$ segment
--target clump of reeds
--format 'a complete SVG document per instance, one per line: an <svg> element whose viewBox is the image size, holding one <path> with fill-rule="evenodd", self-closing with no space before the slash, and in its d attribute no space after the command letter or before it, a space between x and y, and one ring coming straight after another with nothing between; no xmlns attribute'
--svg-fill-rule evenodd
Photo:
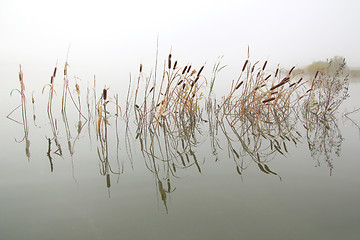
<svg viewBox="0 0 360 240"><path fill-rule="evenodd" d="M341 104L345 99L349 97L348 91L349 83L348 75L344 72L346 64L345 59L340 62L335 64L330 59L326 70L322 72L317 72L311 82L311 86L307 93L307 98L303 105L305 110L314 114L332 114L339 108Z"/></svg>
<svg viewBox="0 0 360 240"><path fill-rule="evenodd" d="M298 107L302 102L307 116L305 122L315 115L326 116L318 121L327 129L325 118L336 110L347 96L348 84L347 76L343 78L344 61L332 76L329 71L317 73L310 83L310 87L305 93L306 81L295 73L295 67L285 71L279 67L274 71L267 70L268 62L254 62L248 57L243 64L238 77L232 81L229 91L221 100L217 100L212 93L218 74L225 66L220 64L220 60L214 65L212 78L209 83L203 74L205 66L197 68L189 64L184 65L175 59L171 52L164 61L161 74L157 72L157 58L154 72L146 74L142 63L133 89L130 80L124 116L126 126L125 135L126 149L131 156L130 123L131 113L135 114L136 134L135 139L139 140L141 152L145 158L146 166L156 175L162 200L166 207L166 194L171 193L170 186L166 192L163 181L170 183L170 176L177 177L178 171L194 166L201 173L201 162L197 159L196 148L200 142L199 137L204 135L199 123L208 122L212 150L216 155L216 149L221 147L217 137L220 129L226 139L229 156L233 158L236 164L236 171L241 175L248 165L242 160L247 156L254 162L262 172L280 177L271 167L269 162L277 154L286 155L289 143L297 144L301 135L295 128L298 112ZM94 103L90 105L90 88L87 89L88 120L93 119L96 130L100 163L100 173L106 177L107 187L110 188L110 173L120 174L120 164L118 160L118 171L113 171L109 163L108 142L108 129L111 117L116 116L116 127L117 151L121 142L118 133L118 117L122 115L117 94L114 101L110 96L108 88L104 87L100 99L96 98L95 77L94 78L93 97ZM68 77L68 60L64 66L64 76L61 106L70 155L74 153L74 144L77 136L71 145L70 129L66 113L67 99L69 95L79 114L77 126L78 137L83 126L81 117L87 120L81 113L81 88L78 81L70 87ZM49 83L44 86L42 92L49 86L47 109L53 136L49 141L49 154L51 142L53 138L58 149L55 153L62 155L61 148L57 137L58 131L56 121L51 113L55 91L54 85L57 69L56 65ZM18 108L22 107L22 122L17 122L24 125L26 144L26 155L30 157L26 113L26 103L22 69L19 69L20 90L13 89L21 94L21 104L10 113L8 117ZM204 102L208 115L208 119L203 119L202 115ZM115 103L115 114L107 107L110 102ZM317 146L312 138L310 142L312 151ZM208 99L204 99L204 89L208 89ZM304 127L314 128L311 124ZM89 121L89 137L91 137ZM331 60L328 66L333 66ZM75 94L75 101L72 94Z"/></svg>
<svg viewBox="0 0 360 240"><path fill-rule="evenodd" d="M228 95L224 99L222 103L217 107L216 112L220 117L221 121L225 120L233 127L238 128L245 120L248 121L253 132L259 135L263 132L263 122L279 122L283 121L289 116L296 101L294 94L298 88L302 86L301 79L295 80L292 74L294 67L287 72L285 76L281 76L281 72L278 68L274 73L266 70L267 62L266 60L262 66L259 66L259 61L252 64L248 58L244 63L239 76L237 80L232 82L231 88Z"/></svg>
<svg viewBox="0 0 360 240"><path fill-rule="evenodd" d="M206 79L201 75L204 68L203 65L198 71L190 65L182 67L178 61L174 61L171 52L164 64L164 66L160 81L155 77L157 73L146 76L143 72L143 68L141 64L134 97L134 107L136 122L138 126L137 133L137 137L142 135L146 136L149 129L150 133L150 148L158 132L159 127L163 127L167 126L173 132L179 132L178 129L182 129L185 125L194 127L195 123L199 120L200 109L199 102L203 97L202 89L205 87ZM139 97L142 91L142 98Z"/></svg>

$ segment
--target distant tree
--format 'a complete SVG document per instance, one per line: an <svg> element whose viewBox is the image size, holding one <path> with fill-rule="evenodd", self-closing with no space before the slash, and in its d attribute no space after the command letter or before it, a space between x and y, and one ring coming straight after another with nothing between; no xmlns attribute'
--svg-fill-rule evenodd
<svg viewBox="0 0 360 240"><path fill-rule="evenodd" d="M329 60L325 61L316 61L309 65L304 69L305 72L309 74L313 74L317 72L318 71L322 73L333 74L341 67L344 71L347 68L345 58L341 56L335 56Z"/></svg>
<svg viewBox="0 0 360 240"><path fill-rule="evenodd" d="M334 74L337 70L341 68L342 70L346 70L347 68L346 62L344 57L340 56L336 56L332 58L328 61L328 66L327 73Z"/></svg>
<svg viewBox="0 0 360 240"><path fill-rule="evenodd" d="M304 69L306 73L313 74L317 72L317 71L321 72L325 71L325 70L328 66L328 62L320 61L316 61L309 65Z"/></svg>

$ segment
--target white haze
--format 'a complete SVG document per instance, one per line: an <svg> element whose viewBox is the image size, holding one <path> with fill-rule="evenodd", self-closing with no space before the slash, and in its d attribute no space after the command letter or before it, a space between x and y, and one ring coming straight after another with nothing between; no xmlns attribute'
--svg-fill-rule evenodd
<svg viewBox="0 0 360 240"><path fill-rule="evenodd" d="M206 63L209 71L218 57L224 55L223 61L234 72L247 57L247 47L250 46L251 59L264 61L268 59L270 67L278 65L288 68L294 65L300 67L318 60L325 60L336 55L344 56L350 66L360 66L360 33L358 25L360 18L358 12L360 8L360 1L354 0L336 1L332 0L274 1L247 0L197 1L193 0L173 1L168 0L138 1L113 1L107 0L87 1L65 0L60 1L40 0L1 0L0 5L0 79L11 87L17 74L19 64L22 64L25 73L35 81L43 82L48 80L56 63L63 65L70 43L69 60L72 74L84 79L91 79L94 74L108 84L114 81L127 83L130 73L136 74L139 64L143 64L146 71L150 72L154 65L157 39L159 37L159 60L165 59L170 50L183 64L192 63L198 66Z"/></svg>

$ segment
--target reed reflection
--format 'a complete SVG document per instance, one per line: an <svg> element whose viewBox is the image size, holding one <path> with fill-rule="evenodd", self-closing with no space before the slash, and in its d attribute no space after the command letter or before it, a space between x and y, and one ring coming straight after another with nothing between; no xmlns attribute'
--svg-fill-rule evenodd
<svg viewBox="0 0 360 240"><path fill-rule="evenodd" d="M259 66L259 61L252 63L248 58L244 63L240 74L236 81L233 81L230 91L220 104L216 105L216 100L209 99L207 103L207 110L209 121L211 141L211 145L214 153L217 153L216 149L220 146L219 141L214 139L219 127L225 138L229 156L233 159L236 165L237 172L242 175L244 170L251 164L244 161L245 157L250 157L251 160L256 163L261 171L267 174L273 174L281 178L277 173L271 170L268 165L270 160L274 158L277 153L283 155L287 151L287 144L292 143L296 144L301 136L296 129L297 116L296 107L299 101L303 97L294 97L295 94L302 94L304 86L303 79L292 74L294 68L285 73L278 67L274 73L266 70L267 61L262 65ZM215 130L210 129L213 125Z"/></svg>
<svg viewBox="0 0 360 240"><path fill-rule="evenodd" d="M52 139L48 138L48 147L47 156L49 160L50 166L50 171L53 172L54 170L54 169L51 153L51 140Z"/></svg>
<svg viewBox="0 0 360 240"><path fill-rule="evenodd" d="M110 191L111 183L110 174L114 174L119 176L121 173L119 161L117 161L117 172L111 166L109 159L108 136L108 129L110 114L107 110L107 105L111 102L108 96L108 89L104 87L102 95L97 104L97 117L96 136L99 144L97 148L97 151L100 162L99 168L100 170L100 174L106 178L106 187L108 188L109 196L110 198ZM116 107L121 110L121 108L115 103Z"/></svg>
<svg viewBox="0 0 360 240"><path fill-rule="evenodd" d="M345 59L341 59L338 61L334 61L333 59L328 62L327 68L322 72L317 72L315 76L312 80L310 89L307 92L306 100L302 103L303 125L306 130L306 138L311 155L316 161L318 166L320 166L321 161L325 161L330 170L330 175L332 174L333 166L333 160L335 156L340 157L341 147L343 139L334 114L343 102L343 101L349 97L348 91L349 83L348 75L345 71Z"/></svg>
<svg viewBox="0 0 360 240"><path fill-rule="evenodd" d="M21 97L21 104L12 110L7 116L7 118L21 125L23 125L24 137L20 140L14 140L19 143L25 141L25 154L28 159L29 162L30 160L30 147L29 132L29 128L27 118L26 98L25 93L25 87L23 77L23 72L20 64L19 76L20 88L21 89L14 89L9 93L11 97L14 91L19 93ZM14 118L10 117L16 110L20 108L21 106L21 121L15 120Z"/></svg>
<svg viewBox="0 0 360 240"><path fill-rule="evenodd" d="M198 69L189 64L183 66L169 54L161 73L157 73L157 67L149 75L145 75L142 64L133 87L131 76L127 93L124 114L122 114L118 94L110 95L111 90L105 87L101 92L100 98L96 98L96 80L92 89L88 87L86 95L87 117L82 114L81 97L82 91L79 79L75 78L72 90L68 78L68 62L64 66L63 91L61 101L61 112L64 128L58 128L57 121L52 112L55 92L54 81L58 67L55 68L49 84L43 86L43 92L48 87L47 115L50 123L52 137L48 138L47 157L50 163L50 170L54 172L53 153L63 157L60 139L66 139L71 160L74 180L74 171L75 145L82 138L83 128L87 124L90 149L92 142L92 136L96 135L96 149L99 162L99 172L105 179L110 197L111 176L117 176L117 182L124 171L124 162L121 158L121 147L122 140L133 170L137 146L143 158L145 166L154 177L157 194L167 211L170 196L176 189L176 181L186 172L203 173L207 153L201 152L207 143L215 160L219 162L224 152L234 163L234 169L243 179L246 169L254 166L263 173L281 180L281 173L270 163L280 156L287 156L288 152L304 141L308 143L311 156L319 163L325 161L332 172L334 158L339 156L343 139L334 116L335 112L346 97L348 85L346 79L342 79L341 64L337 74L317 73L308 80L294 73L294 68L285 71L279 67L274 71L266 70L267 63L253 62L248 58L245 62L237 78L233 81L227 94L220 100L211 92L218 74L224 67L219 62L215 64L210 83L202 74L204 65ZM8 118L24 126L24 137L22 141L26 139L26 156L30 159L25 94L21 67L19 75L21 90L12 90L20 93L22 103L9 114ZM9 116L21 106L22 112L22 121L16 121ZM71 101L76 113L68 116L68 97ZM55 143L56 151L51 150L51 143ZM33 100L33 111L35 116L35 101ZM116 150L116 157L112 154Z"/></svg>
<svg viewBox="0 0 360 240"><path fill-rule="evenodd" d="M57 148L56 152L54 153L62 157L63 153L62 150L58 137L57 125L57 121L58 120L54 119L52 111L53 99L55 91L54 86L54 82L56 75L57 71L57 67L55 67L53 73L52 77L51 75L50 83L43 86L42 93L44 93L45 88L48 87L49 87L48 99L47 109L47 113L50 124L51 130L53 135L53 139Z"/></svg>
<svg viewBox="0 0 360 240"><path fill-rule="evenodd" d="M172 178L179 178L179 170L194 168L201 174L201 164L196 155L196 150L202 136L200 127L201 119L200 103L203 98L203 89L207 80L200 74L203 70L204 66L197 70L190 65L182 67L177 61L173 61L171 53L168 58L161 75L159 84L157 81L157 73L146 76L143 71L143 66L140 64L139 74L134 92L134 97L129 96L130 91L128 91L127 104L127 109L125 115L125 122L133 103L134 108L136 132L135 139L139 142L142 155L143 155L146 167L154 174L156 182L157 190L167 211L167 198L176 188L171 189ZM129 136L128 129L125 135ZM167 189L163 186L167 185Z"/></svg>

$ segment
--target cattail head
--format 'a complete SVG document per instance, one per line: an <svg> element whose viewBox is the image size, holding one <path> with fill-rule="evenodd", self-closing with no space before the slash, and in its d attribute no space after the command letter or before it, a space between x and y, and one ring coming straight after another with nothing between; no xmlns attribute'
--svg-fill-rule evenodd
<svg viewBox="0 0 360 240"><path fill-rule="evenodd" d="M199 77L204 68L204 66L202 66L199 71L197 75Z"/></svg>
<svg viewBox="0 0 360 240"><path fill-rule="evenodd" d="M66 61L64 68L64 76L68 75L67 74L67 69L68 63Z"/></svg>
<svg viewBox="0 0 360 240"><path fill-rule="evenodd" d="M20 83L21 87L21 91L24 91L25 90L25 86L23 80L23 73L21 67L21 65L20 65L19 78Z"/></svg>
<svg viewBox="0 0 360 240"><path fill-rule="evenodd" d="M53 76L56 77L57 67L54 68Z"/></svg>
<svg viewBox="0 0 360 240"><path fill-rule="evenodd" d="M107 89L104 88L103 91L103 99L106 100L107 98Z"/></svg>
<svg viewBox="0 0 360 240"><path fill-rule="evenodd" d="M279 68L277 68L275 74L275 78L276 78L279 71Z"/></svg>
<svg viewBox="0 0 360 240"><path fill-rule="evenodd" d="M168 69L172 68L171 67L171 59L172 55L170 54L169 53L168 62Z"/></svg>
<svg viewBox="0 0 360 240"><path fill-rule="evenodd" d="M177 61L175 61L173 68L175 70L177 65Z"/></svg>
<svg viewBox="0 0 360 240"><path fill-rule="evenodd" d="M278 84L270 88L271 91L279 87L280 87L289 81L291 79L288 77L284 77L286 78L282 79L282 81Z"/></svg>
<svg viewBox="0 0 360 240"><path fill-rule="evenodd" d="M266 99L261 102L265 103L275 100L275 97L271 97L271 98Z"/></svg>
<svg viewBox="0 0 360 240"><path fill-rule="evenodd" d="M141 63L140 66L139 72L140 72L141 74L142 70L143 65Z"/></svg>
<svg viewBox="0 0 360 240"><path fill-rule="evenodd" d="M259 62L260 61L256 61L253 65L251 70L251 74L253 71L254 73L255 67Z"/></svg>
<svg viewBox="0 0 360 240"><path fill-rule="evenodd" d="M267 61L265 61L265 62L262 69L264 71L266 67L267 63Z"/></svg>
<svg viewBox="0 0 360 240"><path fill-rule="evenodd" d="M288 75L290 75L295 68L295 66L293 66L289 72Z"/></svg>
<svg viewBox="0 0 360 240"><path fill-rule="evenodd" d="M53 85L54 80L54 76L51 76L50 84Z"/></svg>
<svg viewBox="0 0 360 240"><path fill-rule="evenodd" d="M76 92L80 97L80 88L78 84L76 83L75 86Z"/></svg>
<svg viewBox="0 0 360 240"><path fill-rule="evenodd" d="M246 60L243 66L242 71L242 73L245 69L248 62L248 60Z"/></svg>
<svg viewBox="0 0 360 240"><path fill-rule="evenodd" d="M235 88L236 91L243 83L243 81L241 81Z"/></svg>
<svg viewBox="0 0 360 240"><path fill-rule="evenodd" d="M182 74L185 74L186 70L187 70L187 66L186 65L182 72Z"/></svg>
<svg viewBox="0 0 360 240"><path fill-rule="evenodd" d="M260 76L261 74L261 72L259 71L256 76L257 80Z"/></svg>
<svg viewBox="0 0 360 240"><path fill-rule="evenodd" d="M192 66L190 64L187 70L187 73L189 73Z"/></svg>
<svg viewBox="0 0 360 240"><path fill-rule="evenodd" d="M316 78L319 73L319 71L317 71L314 78Z"/></svg>
<svg viewBox="0 0 360 240"><path fill-rule="evenodd" d="M19 81L22 82L23 80L23 73L21 68L21 64L20 66L19 77Z"/></svg>
<svg viewBox="0 0 360 240"><path fill-rule="evenodd" d="M284 78L281 82L287 83L290 79L290 77L284 77Z"/></svg>
<svg viewBox="0 0 360 240"><path fill-rule="evenodd" d="M251 73L253 73L255 69L255 65L254 64L251 70Z"/></svg>
<svg viewBox="0 0 360 240"><path fill-rule="evenodd" d="M110 188L111 187L110 174L107 174L106 177L107 188Z"/></svg>

